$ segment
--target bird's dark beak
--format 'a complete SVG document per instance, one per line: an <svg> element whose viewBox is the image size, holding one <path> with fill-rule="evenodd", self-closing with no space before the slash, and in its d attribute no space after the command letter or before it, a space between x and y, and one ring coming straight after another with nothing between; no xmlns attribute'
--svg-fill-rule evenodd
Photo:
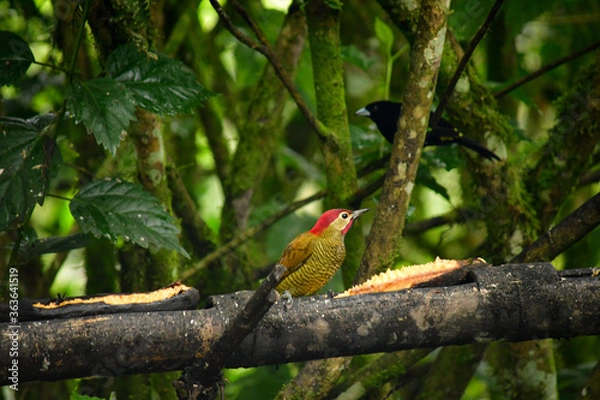
<svg viewBox="0 0 600 400"><path fill-rule="evenodd" d="M356 111L355 115L360 116L370 117L370 112L364 107Z"/></svg>
<svg viewBox="0 0 600 400"><path fill-rule="evenodd" d="M354 220L360 216L362 214L370 210L367 208L365 209L360 209L352 211L352 214L351 219Z"/></svg>

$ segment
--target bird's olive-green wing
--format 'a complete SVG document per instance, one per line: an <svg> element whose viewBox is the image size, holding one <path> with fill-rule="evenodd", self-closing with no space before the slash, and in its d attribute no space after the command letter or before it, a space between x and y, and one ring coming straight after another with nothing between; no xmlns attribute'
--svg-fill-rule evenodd
<svg viewBox="0 0 600 400"><path fill-rule="evenodd" d="M284 278L299 268L307 262L312 255L316 237L312 232L304 232L291 241L284 250L278 263L284 265L287 269L283 277Z"/></svg>

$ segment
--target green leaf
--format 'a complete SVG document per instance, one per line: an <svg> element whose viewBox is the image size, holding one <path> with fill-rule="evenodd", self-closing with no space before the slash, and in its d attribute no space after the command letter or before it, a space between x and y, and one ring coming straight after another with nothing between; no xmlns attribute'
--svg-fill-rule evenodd
<svg viewBox="0 0 600 400"><path fill-rule="evenodd" d="M349 124L349 126L351 141L352 146L355 151L361 151L370 149L373 150L381 151L381 148L387 143L380 133L373 130L367 130L358 125L353 124Z"/></svg>
<svg viewBox="0 0 600 400"><path fill-rule="evenodd" d="M433 176L428 166L421 164L417 170L416 182L425 186L443 197L448 201L450 201L450 198L446 188L439 184Z"/></svg>
<svg viewBox="0 0 600 400"><path fill-rule="evenodd" d="M464 165L464 159L459 154L457 150L457 145L452 145L450 146L433 146L429 147L424 151L422 153L421 161L430 167L442 168L448 171L461 166Z"/></svg>
<svg viewBox="0 0 600 400"><path fill-rule="evenodd" d="M152 58L141 52L131 43L117 48L109 57L107 61L107 72L109 76L122 83L133 93L135 104L144 109L157 114L176 114L191 111L209 99L213 94L201 85L190 71L186 69L182 63L161 54L156 55L157 59Z"/></svg>
<svg viewBox="0 0 600 400"><path fill-rule="evenodd" d="M0 31L0 85L4 85L9 86L13 84L25 74L31 64L34 60L34 56L26 42L18 36L10 32L4 31Z"/></svg>
<svg viewBox="0 0 600 400"><path fill-rule="evenodd" d="M0 119L0 231L4 230L15 220L22 222L31 211L36 203L42 204L49 179L55 172L60 162L60 154L53 139L41 134L41 130L35 125L37 121L6 117Z"/></svg>
<svg viewBox="0 0 600 400"><path fill-rule="evenodd" d="M325 180L323 172L301 154L286 146L281 146L279 154L284 165L288 168L292 168L316 183L323 184Z"/></svg>
<svg viewBox="0 0 600 400"><path fill-rule="evenodd" d="M145 248L152 246L176 251L189 258L188 254L179 244L177 236L179 230L174 223L174 218L165 211L156 197L145 191L141 185L121 181L113 179L106 179L92 182L84 186L72 200L70 206L71 213L84 232L93 234L97 238L104 237L114 242L120 237L127 241L135 243Z"/></svg>
<svg viewBox="0 0 600 400"><path fill-rule="evenodd" d="M71 392L70 400L103 400L103 399L98 397L85 395L77 393L74 389L72 393Z"/></svg>
<svg viewBox="0 0 600 400"><path fill-rule="evenodd" d="M325 4L330 8L336 10L342 10L342 8L343 4L341 0L325 0Z"/></svg>
<svg viewBox="0 0 600 400"><path fill-rule="evenodd" d="M134 120L135 103L132 95L122 83L109 78L99 78L83 82L75 81L70 85L67 95L68 107L75 117L77 122L83 122L88 130L93 133L98 143L102 145L114 155L122 137L129 125L130 121Z"/></svg>
<svg viewBox="0 0 600 400"><path fill-rule="evenodd" d="M375 62L375 60L368 56L354 45L350 45L346 46L342 46L341 51L342 56L345 61L350 63L356 66L366 72Z"/></svg>
<svg viewBox="0 0 600 400"><path fill-rule="evenodd" d="M391 57L392 48L394 40L394 35L390 27L381 20L376 17L375 22L375 32L376 36L382 44L387 58Z"/></svg>

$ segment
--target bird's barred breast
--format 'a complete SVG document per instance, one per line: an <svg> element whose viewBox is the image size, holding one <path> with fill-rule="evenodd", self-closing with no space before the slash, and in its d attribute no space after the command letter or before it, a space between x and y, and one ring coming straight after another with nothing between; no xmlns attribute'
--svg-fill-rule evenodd
<svg viewBox="0 0 600 400"><path fill-rule="evenodd" d="M342 240L334 245L325 239L316 244L313 250L313 255L306 263L283 280L277 287L278 291L283 292L287 290L293 297L305 296L313 294L323 287L334 275L341 265L345 257L345 247Z"/></svg>

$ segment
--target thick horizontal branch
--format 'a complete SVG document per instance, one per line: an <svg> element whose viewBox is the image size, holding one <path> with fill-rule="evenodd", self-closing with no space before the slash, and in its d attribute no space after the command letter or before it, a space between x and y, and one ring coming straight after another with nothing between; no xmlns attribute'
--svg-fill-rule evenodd
<svg viewBox="0 0 600 400"><path fill-rule="evenodd" d="M290 305L275 304L254 331L244 339L240 347L225 364L231 368L283 363L333 357L499 340L518 341L545 338L558 338L600 334L600 274L598 269L574 270L557 273L550 263L535 264L514 264L476 269L471 273L470 281L456 286L422 288L333 299L321 296L294 299ZM214 297L212 308L202 310L119 314L71 319L28 322L18 325L0 324L0 348L7 350L0 353L0 365L10 365L9 350L16 346L18 352L19 382L42 380L48 381L98 375L111 376L162 371L180 370L205 357L221 334L227 321L239 312L253 292L240 292L235 294ZM0 369L0 384L10 383L7 368Z"/></svg>
<svg viewBox="0 0 600 400"><path fill-rule="evenodd" d="M245 304L225 326L219 338L202 359L195 362L193 366L186 368L182 377L177 381L175 385L181 395L180 398L196 398L199 392L206 394L212 393L219 380L219 376L225 363L238 347L244 338L251 333L269 309L281 296L274 290L277 284L281 281L282 277L287 270L285 266L277 264L271 272Z"/></svg>

